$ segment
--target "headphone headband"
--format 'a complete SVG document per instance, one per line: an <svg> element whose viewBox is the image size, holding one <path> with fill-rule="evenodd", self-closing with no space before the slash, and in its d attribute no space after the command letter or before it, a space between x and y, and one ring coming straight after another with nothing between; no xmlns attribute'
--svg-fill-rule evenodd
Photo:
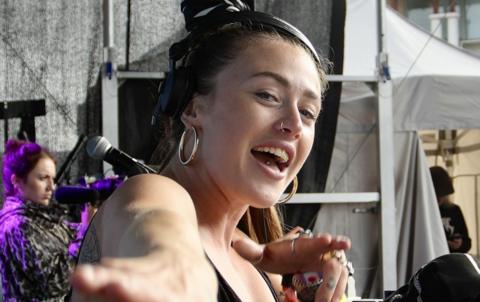
<svg viewBox="0 0 480 302"><path fill-rule="evenodd" d="M280 31L285 34L298 39L307 47L314 57L315 60L320 64L320 60L314 47L307 37L298 29L289 23L275 16L266 13L255 11L241 11L237 12L225 12L209 15L199 19L193 26L193 28L189 36L194 37L207 32L211 31L224 25L238 23L256 25L264 25L272 27Z"/></svg>
<svg viewBox="0 0 480 302"><path fill-rule="evenodd" d="M284 34L297 39L310 51L316 63L320 64L320 59L314 47L305 35L295 27L287 22L281 19L266 13L254 11L241 11L237 12L228 12L214 13L200 17L192 25L190 34L185 38L173 44L169 50L169 70L165 79L160 88L160 95L152 119L152 124L157 122L161 113L171 116L176 116L180 115L187 103L191 93L191 84L188 66L176 66L178 61L186 57L190 52L196 38L202 35L225 25L237 23L252 25L262 25L269 26Z"/></svg>

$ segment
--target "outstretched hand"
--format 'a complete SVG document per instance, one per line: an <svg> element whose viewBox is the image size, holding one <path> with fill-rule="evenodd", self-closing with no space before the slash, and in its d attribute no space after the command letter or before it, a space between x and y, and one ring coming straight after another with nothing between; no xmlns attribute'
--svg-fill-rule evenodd
<svg viewBox="0 0 480 302"><path fill-rule="evenodd" d="M302 272L320 272L323 276L324 281L316 292L316 301L329 301L333 298L340 299L345 289L348 276L348 272L345 266L336 258L330 256L331 252L350 249L351 243L347 237L341 236L334 236L327 234L317 234L310 237L298 237L298 229L290 233L280 240L263 245L258 244L245 236L238 235L233 243L233 247L241 256L250 261L256 266L261 269L268 272L280 274L284 274Z"/></svg>
<svg viewBox="0 0 480 302"><path fill-rule="evenodd" d="M173 261L165 255L150 255L145 257L110 259L105 259L96 265L79 265L72 276L72 284L74 288L74 293L71 302L90 301L115 301L124 302L139 301L152 302L199 301L208 302L216 300L216 279L214 274L210 273L211 269L207 262L202 266L203 261L196 261L192 264L187 261ZM205 280L200 287L197 280Z"/></svg>

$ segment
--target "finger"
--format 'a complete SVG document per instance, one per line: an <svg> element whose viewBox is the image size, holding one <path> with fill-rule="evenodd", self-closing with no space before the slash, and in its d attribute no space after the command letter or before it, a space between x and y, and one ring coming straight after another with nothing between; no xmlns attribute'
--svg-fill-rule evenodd
<svg viewBox="0 0 480 302"><path fill-rule="evenodd" d="M95 287L95 275L94 271L93 266L89 265L79 265L73 273L71 277L71 283L74 288L84 293L88 293L94 291Z"/></svg>
<svg viewBox="0 0 480 302"><path fill-rule="evenodd" d="M287 288L284 290L285 298L284 302L299 302L299 301L297 297L296 291L291 288Z"/></svg>
<svg viewBox="0 0 480 302"><path fill-rule="evenodd" d="M341 270L341 274L334 292L332 299L335 301L340 301L340 300L342 297L344 295L347 284L348 278L348 271L345 266L343 269Z"/></svg>
<svg viewBox="0 0 480 302"><path fill-rule="evenodd" d="M331 243L332 239L333 239L331 234L325 233L318 233L313 236L316 238L322 238L330 243Z"/></svg>
<svg viewBox="0 0 480 302"><path fill-rule="evenodd" d="M304 229L302 227L298 226L296 226L283 236L281 240L291 240L297 237L299 233L304 231Z"/></svg>
<svg viewBox="0 0 480 302"><path fill-rule="evenodd" d="M335 250L347 250L351 248L351 240L347 237L342 235L338 235L334 237L333 236L331 244L331 248Z"/></svg>
<svg viewBox="0 0 480 302"><path fill-rule="evenodd" d="M268 244L264 247L263 258L259 266L264 270L281 274L299 271L319 271L322 261L321 257L322 253L330 250L331 236L327 235L312 238L298 237L291 240L279 241Z"/></svg>
<svg viewBox="0 0 480 302"><path fill-rule="evenodd" d="M336 289L339 280L342 273L342 266L334 259L329 260L323 263L323 271L322 269L323 277L323 281L316 292L315 299L316 302L331 301Z"/></svg>
<svg viewBox="0 0 480 302"><path fill-rule="evenodd" d="M85 301L119 302L140 301L153 301L152 292L144 289L149 287L144 285L149 282L141 275L135 274L135 275L117 268L107 268L100 266L82 265L75 273L72 283L75 289L81 296L85 297ZM156 293L157 298L163 298L164 291L160 291ZM158 301L169 301L160 299Z"/></svg>
<svg viewBox="0 0 480 302"><path fill-rule="evenodd" d="M232 246L237 253L243 258L249 261L254 264L259 263L263 258L264 246L257 243L250 239L242 238L232 242Z"/></svg>
<svg viewBox="0 0 480 302"><path fill-rule="evenodd" d="M96 266L90 265L79 265L76 270L72 276L72 285L78 290L86 294L90 294L97 293L109 284L117 283L121 284L122 283L128 284L128 278L129 274L124 274L120 269L107 268L97 265Z"/></svg>

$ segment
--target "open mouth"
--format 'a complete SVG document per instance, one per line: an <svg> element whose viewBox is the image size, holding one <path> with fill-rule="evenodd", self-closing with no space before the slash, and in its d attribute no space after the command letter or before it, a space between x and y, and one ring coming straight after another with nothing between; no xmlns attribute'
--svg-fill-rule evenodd
<svg viewBox="0 0 480 302"><path fill-rule="evenodd" d="M253 148L251 152L253 156L266 165L272 167L277 167L280 172L284 171L288 167L290 163L290 158L287 152L281 148L271 147L257 147Z"/></svg>

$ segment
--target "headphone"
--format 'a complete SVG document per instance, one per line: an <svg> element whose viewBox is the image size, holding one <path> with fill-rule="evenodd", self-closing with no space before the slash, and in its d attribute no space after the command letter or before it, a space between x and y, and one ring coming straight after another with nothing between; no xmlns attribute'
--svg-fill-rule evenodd
<svg viewBox="0 0 480 302"><path fill-rule="evenodd" d="M192 48L193 40L201 34L224 25L238 23L253 25L265 25L271 27L284 34L298 39L310 52L317 63L320 64L320 59L314 47L305 35L292 25L281 19L271 15L262 12L250 11L242 11L238 12L224 12L205 16L196 21L195 26L189 35L182 40L173 44L169 49L169 70L159 89L159 97L152 118L152 126L159 121L162 114L173 117L178 117L183 111L187 105L193 91L190 67L182 64L177 67L177 63L184 60L190 52Z"/></svg>

